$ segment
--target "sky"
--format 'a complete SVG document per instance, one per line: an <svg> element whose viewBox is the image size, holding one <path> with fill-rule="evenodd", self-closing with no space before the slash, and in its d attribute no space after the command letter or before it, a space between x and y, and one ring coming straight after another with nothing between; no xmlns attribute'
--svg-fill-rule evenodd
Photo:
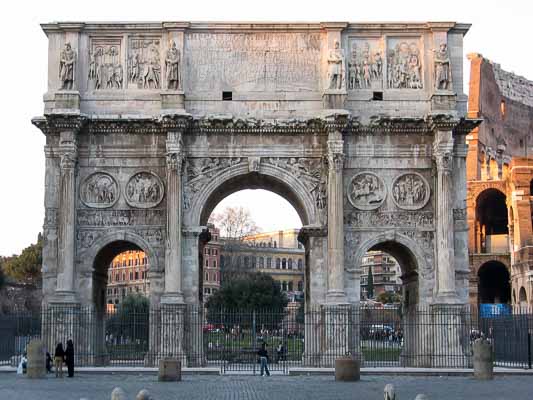
<svg viewBox="0 0 533 400"><path fill-rule="evenodd" d="M134 1L93 0L89 1L56 0L38 1L17 0L3 3L0 15L0 28L3 55L0 64L1 89L0 166L0 255L12 255L35 241L42 228L44 213L43 197L44 181L44 137L39 130L31 125L31 118L43 114L42 96L46 90L47 40L39 25L44 22L59 21L313 21L456 21L474 24L464 40L464 53L478 52L498 63L505 69L533 80L533 51L530 46L533 35L533 2L524 0L493 1L465 0L432 1L428 0L337 1L293 0L242 1L218 0L171 1L166 0ZM266 230L281 229L299 226L299 220L294 210L275 195L256 190L237 193L226 199L225 204L249 206L257 223Z"/></svg>

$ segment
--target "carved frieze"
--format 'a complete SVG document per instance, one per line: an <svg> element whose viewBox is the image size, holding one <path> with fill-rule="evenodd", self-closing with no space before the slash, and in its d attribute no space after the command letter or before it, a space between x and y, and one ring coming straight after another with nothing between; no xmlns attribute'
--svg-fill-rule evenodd
<svg viewBox="0 0 533 400"><path fill-rule="evenodd" d="M457 209L453 209L453 215L454 221L466 221L467 216L467 212L466 208L455 208Z"/></svg>
<svg viewBox="0 0 533 400"><path fill-rule="evenodd" d="M139 89L161 89L161 68L160 45L160 37L144 36L138 37L130 37L128 43L128 82Z"/></svg>
<svg viewBox="0 0 533 400"><path fill-rule="evenodd" d="M363 40L365 39L352 39L350 42L350 55L348 63L348 88L353 90L356 89L383 89L383 80L384 62L383 53L378 40L374 39Z"/></svg>
<svg viewBox="0 0 533 400"><path fill-rule="evenodd" d="M391 89L423 89L422 62L422 58L420 40L413 38L400 39L396 38L389 38L388 42L387 71L387 86Z"/></svg>
<svg viewBox="0 0 533 400"><path fill-rule="evenodd" d="M105 208L112 207L117 201L119 197L119 187L115 179L110 174L103 172L96 172L87 177L81 185L79 193L81 201L86 205L93 208Z"/></svg>
<svg viewBox="0 0 533 400"><path fill-rule="evenodd" d="M137 173L130 178L124 189L126 201L130 206L138 208L151 208L157 206L163 198L164 194L164 187L162 182L158 176L152 172L145 171Z"/></svg>
<svg viewBox="0 0 533 400"><path fill-rule="evenodd" d="M360 172L352 177L349 184L347 192L348 199L355 208L362 210L373 210L379 208L383 203L387 195L387 189L381 178L374 174L369 172Z"/></svg>
<svg viewBox="0 0 533 400"><path fill-rule="evenodd" d="M423 208L429 200L430 196L430 188L428 183L420 174L413 172L401 175L400 175L394 179L392 186L392 198L397 207L407 210L415 210Z"/></svg>
<svg viewBox="0 0 533 400"><path fill-rule="evenodd" d="M127 226L150 225L162 225L166 222L165 215L165 211L161 209L133 210L83 210L79 209L77 212L77 217L78 225L83 226L105 227L110 226Z"/></svg>
<svg viewBox="0 0 533 400"><path fill-rule="evenodd" d="M71 44L67 42L64 47L60 54L59 69L59 78L61 83L60 90L73 90L74 86L74 82L76 74L75 72L76 68L76 52L72 49Z"/></svg>
<svg viewBox="0 0 533 400"><path fill-rule="evenodd" d="M212 178L221 173L226 169L244 162L247 162L247 159L236 157L219 158L217 157L209 157L205 158L187 158L185 169L185 181L183 195L183 209L188 210L193 197L212 180Z"/></svg>
<svg viewBox="0 0 533 400"><path fill-rule="evenodd" d="M405 228L415 228L434 229L434 216L432 211L422 211L412 212L408 211L396 212L382 211L384 212L368 211L353 211L345 215L345 224L353 228L371 228L375 229L392 227Z"/></svg>
<svg viewBox="0 0 533 400"><path fill-rule="evenodd" d="M124 71L122 63L121 48L121 38L92 38L89 53L89 62L88 75L89 87L96 90L103 89L122 89L123 85Z"/></svg>
<svg viewBox="0 0 533 400"><path fill-rule="evenodd" d="M400 234L409 238L414 241L419 245L426 251L433 251L433 236L434 236L432 231L407 230L408 231L399 231Z"/></svg>

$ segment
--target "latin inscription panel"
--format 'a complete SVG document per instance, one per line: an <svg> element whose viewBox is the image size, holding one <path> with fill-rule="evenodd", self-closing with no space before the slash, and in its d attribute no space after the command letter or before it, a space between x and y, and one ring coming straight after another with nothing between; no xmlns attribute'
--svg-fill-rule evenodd
<svg viewBox="0 0 533 400"><path fill-rule="evenodd" d="M194 33L186 35L185 46L185 61L187 68L185 84L188 91L239 91L243 92L284 91L318 91L320 79L321 37L320 33L270 33L241 33L235 34L219 33Z"/></svg>

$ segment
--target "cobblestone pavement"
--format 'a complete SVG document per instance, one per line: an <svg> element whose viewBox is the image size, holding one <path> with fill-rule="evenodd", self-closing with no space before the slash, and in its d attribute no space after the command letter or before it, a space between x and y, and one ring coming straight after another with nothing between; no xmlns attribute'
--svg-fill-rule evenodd
<svg viewBox="0 0 533 400"><path fill-rule="evenodd" d="M125 390L128 399L134 399L137 392L143 388L149 389L155 400L194 399L208 400L213 399L309 400L322 399L379 400L383 399L383 388L386 383L393 383L401 400L413 400L418 392L427 394L430 400L478 400L506 400L531 398L533 391L533 376L502 376L488 382L480 382L467 377L418 377L396 376L363 376L361 382L349 383L335 382L333 377L325 376L273 376L269 377L249 376L187 376L179 383L172 382L160 383L155 375L96 375L82 374L70 379L66 378L60 379L49 377L44 380L29 380L24 377L13 374L0 374L0 400L78 400L82 398L89 400L108 400L113 387L120 386Z"/></svg>

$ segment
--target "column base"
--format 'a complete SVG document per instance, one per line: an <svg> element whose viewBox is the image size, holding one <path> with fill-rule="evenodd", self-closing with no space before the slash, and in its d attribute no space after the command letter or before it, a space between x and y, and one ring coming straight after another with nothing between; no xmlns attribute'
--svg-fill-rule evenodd
<svg viewBox="0 0 533 400"><path fill-rule="evenodd" d="M48 304L56 306L65 305L78 305L79 303L76 292L67 290L57 290L50 299Z"/></svg>
<svg viewBox="0 0 533 400"><path fill-rule="evenodd" d="M444 292L439 292L435 298L434 299L433 304L438 305L460 305L465 303L460 300L460 299L455 291L448 291Z"/></svg>
<svg viewBox="0 0 533 400"><path fill-rule="evenodd" d="M184 297L182 293L180 292L173 292L169 293L164 293L161 297L161 304L166 304L164 305L173 304L180 305L185 304Z"/></svg>
<svg viewBox="0 0 533 400"><path fill-rule="evenodd" d="M328 290L327 294L326 295L326 303L329 305L347 305L348 303L347 299L346 294L343 290L333 289L335 290Z"/></svg>

